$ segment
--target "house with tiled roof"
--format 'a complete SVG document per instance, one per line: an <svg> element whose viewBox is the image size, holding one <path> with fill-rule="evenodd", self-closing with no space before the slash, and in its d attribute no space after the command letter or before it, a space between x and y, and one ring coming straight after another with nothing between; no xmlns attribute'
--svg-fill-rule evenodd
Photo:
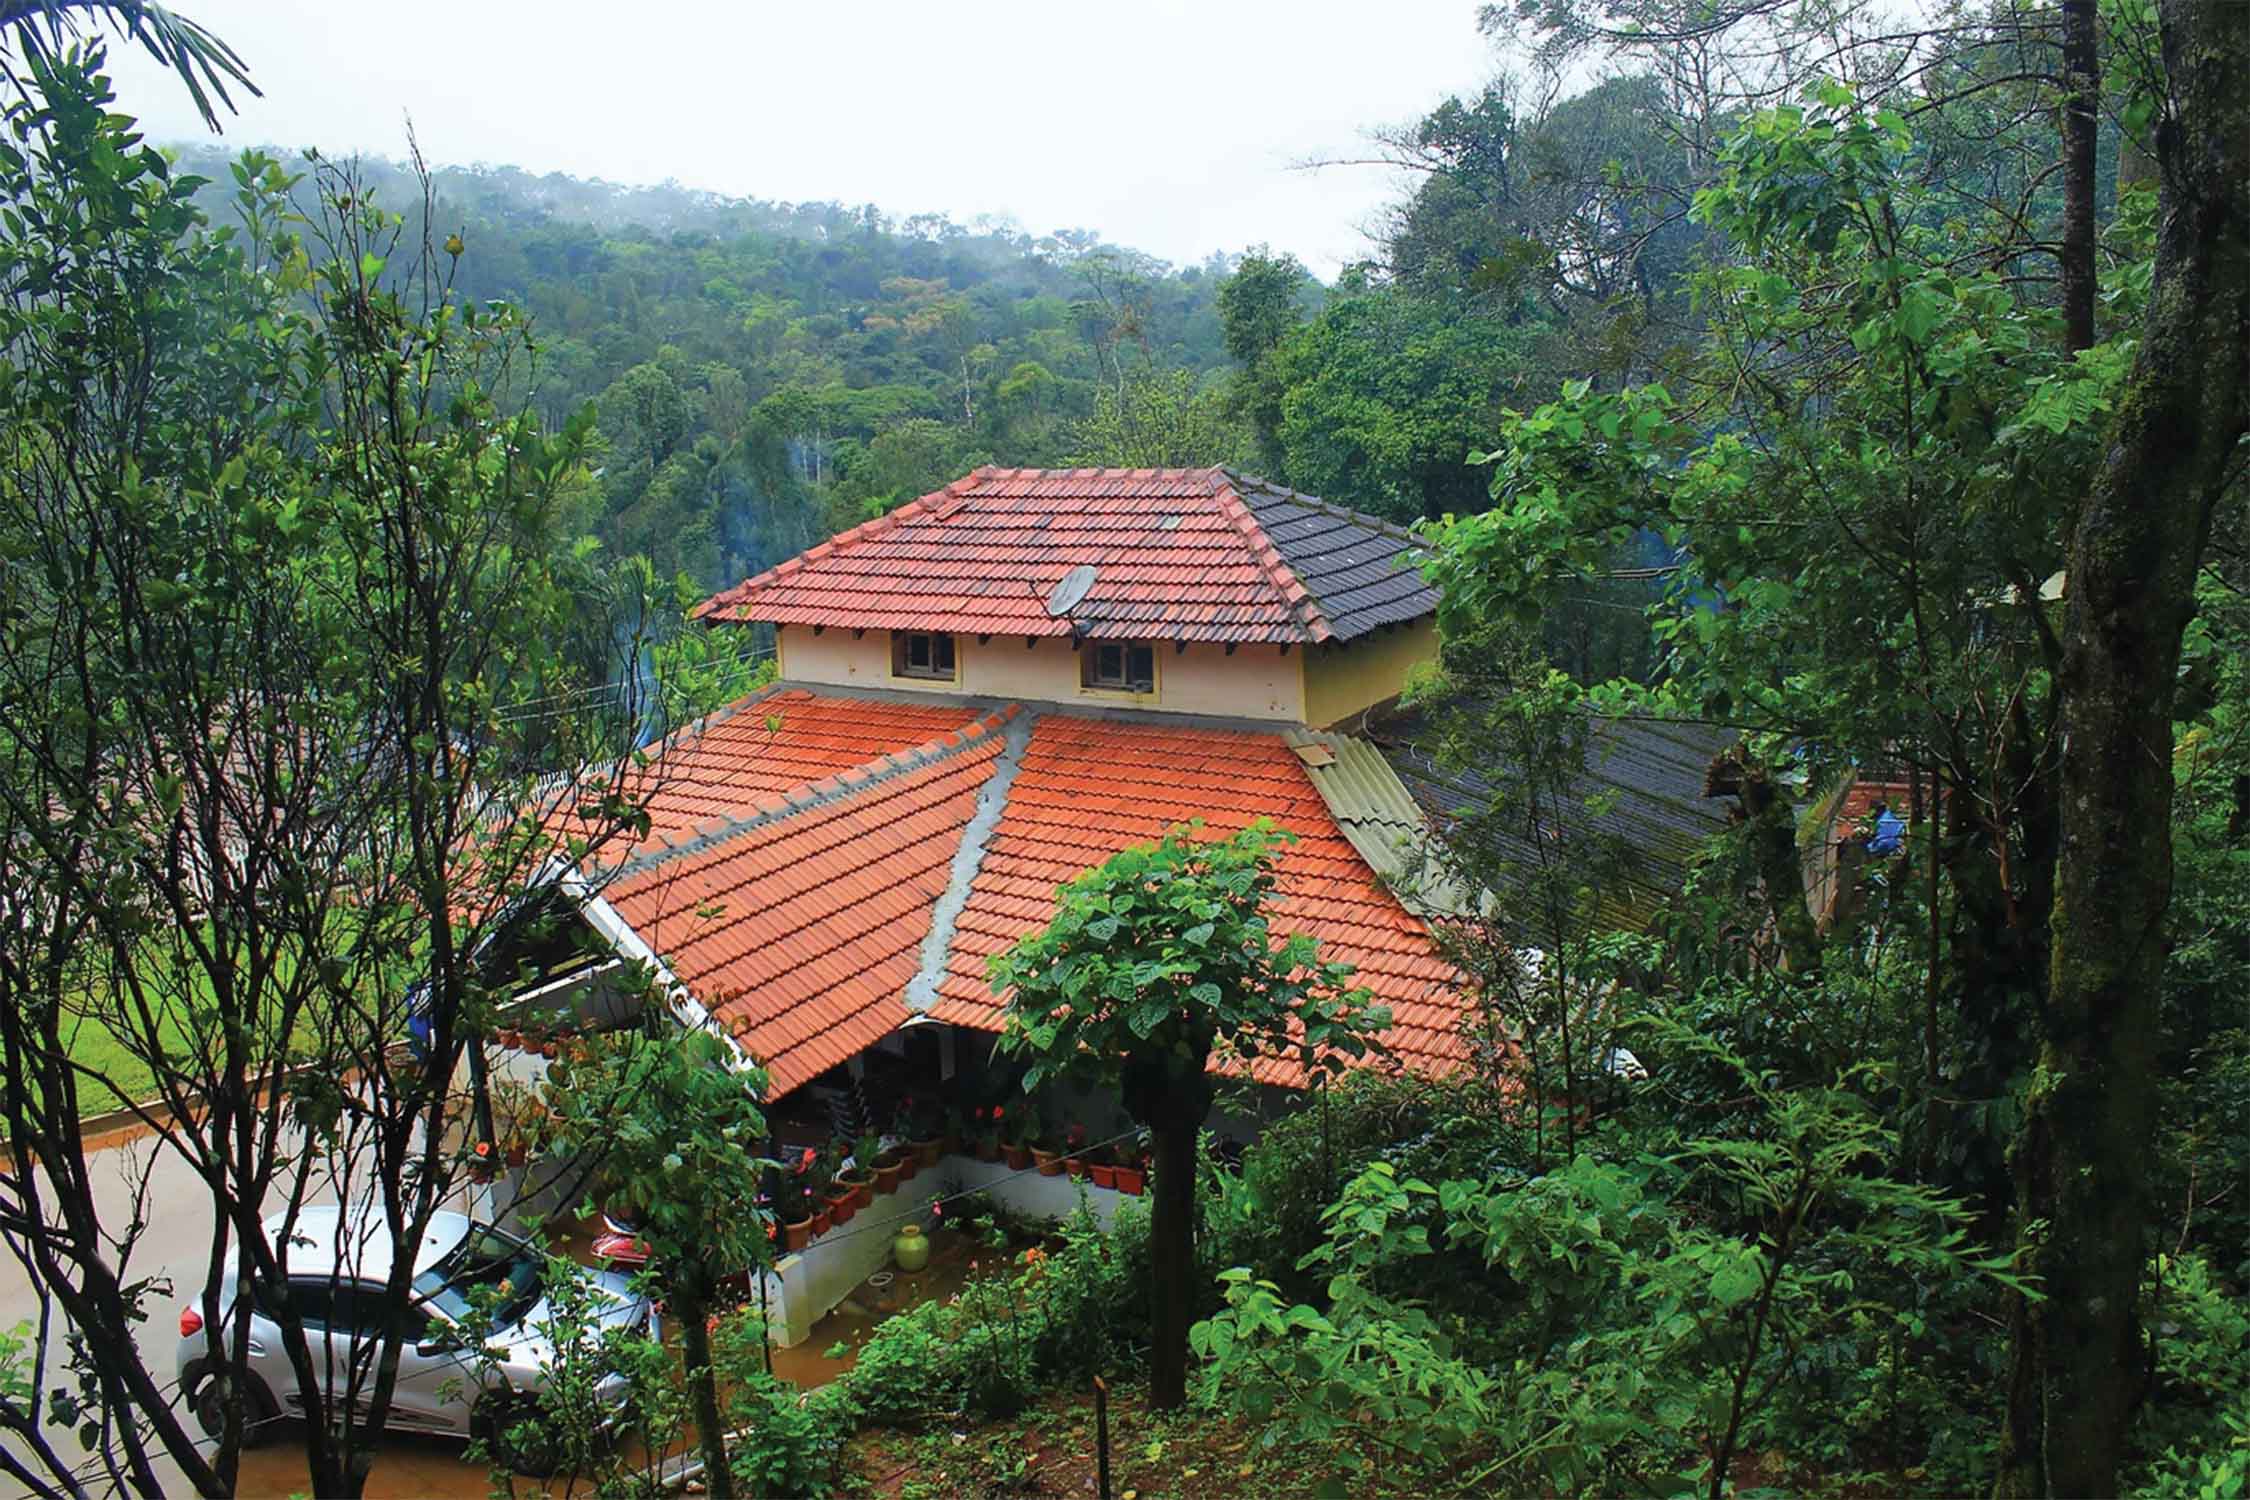
<svg viewBox="0 0 2250 1500"><path fill-rule="evenodd" d="M1222 469L1150 471L982 470L713 597L697 613L714 628L759 622L776 629L777 683L667 741L650 761L646 834L602 873L594 918L663 961L674 984L764 1069L777 1100L913 1025L997 1033L1003 1005L984 980L986 960L1050 919L1059 885L1120 850L1195 818L1222 834L1267 816L1298 838L1281 860L1279 925L1311 933L1392 1011L1391 1050L1405 1065L1441 1075L1462 1063L1460 984L1424 921L1401 904L1339 826L1308 769L1302 732L1347 721L1397 696L1410 669L1435 655L1435 593L1418 574L1412 533ZM1260 1082L1293 1083L1291 1064L1259 1063Z"/></svg>
<svg viewBox="0 0 2250 1500"><path fill-rule="evenodd" d="M718 1029L765 1072L768 1104L785 1112L799 1091L871 1092L869 1068L903 1072L905 1088L974 1064L1002 1027L1005 1003L986 979L988 960L1051 920L1060 885L1125 848L1198 818L1216 836L1267 817L1296 837L1278 859L1276 928L1310 935L1391 1013L1386 1049L1396 1065L1442 1077L1468 1062L1464 979L1445 958L1426 903L1408 904L1386 878L1421 827L1429 789L1369 731L1436 647L1437 594L1421 577L1414 533L1222 468L1164 470L981 470L711 597L696 612L711 629L763 626L775 631L778 681L671 737L647 758L646 832L584 877L582 911L620 955L655 964L680 1016ZM1251 1081L1285 1091L1302 1082L1292 1061L1258 1061Z"/></svg>

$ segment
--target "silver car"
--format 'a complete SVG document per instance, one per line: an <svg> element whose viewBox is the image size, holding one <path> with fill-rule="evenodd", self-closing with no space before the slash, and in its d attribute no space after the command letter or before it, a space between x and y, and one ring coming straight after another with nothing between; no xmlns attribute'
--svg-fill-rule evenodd
<svg viewBox="0 0 2250 1500"><path fill-rule="evenodd" d="M524 1469L535 1468L538 1456L506 1440L526 1393L543 1389L553 1358L543 1256L516 1235L456 1212L439 1212L415 1251L410 1306L388 1425L401 1430L487 1438L501 1457ZM356 1310L378 1308L395 1257L381 1218L347 1218L335 1207L300 1210L287 1250L288 1294L304 1325L312 1363L334 1391L344 1386L355 1339L364 1343L382 1331ZM245 1416L251 1442L270 1432L277 1418L303 1416L306 1404L279 1327L261 1293L251 1311ZM178 1359L180 1388L205 1432L216 1436L225 1424L225 1328L208 1329L193 1302L182 1311ZM652 1305L616 1273L586 1271L593 1284L597 1324L659 1334ZM485 1364L454 1330L478 1289L499 1289L494 1331L486 1345L502 1358ZM613 1373L596 1388L615 1421L626 1399L626 1381ZM237 1280L231 1266L221 1282L220 1305L232 1307ZM284 1217L277 1215L263 1225L269 1238L280 1234Z"/></svg>

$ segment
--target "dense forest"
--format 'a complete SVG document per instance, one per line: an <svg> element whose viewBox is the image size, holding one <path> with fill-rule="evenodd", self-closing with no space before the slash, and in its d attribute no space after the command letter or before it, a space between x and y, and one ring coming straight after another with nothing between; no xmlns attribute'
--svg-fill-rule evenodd
<svg viewBox="0 0 2250 1500"><path fill-rule="evenodd" d="M525 393L550 427L592 404L604 439L598 531L610 546L711 587L762 569L836 530L943 484L981 463L1060 464L1094 453L1087 425L1102 404L1179 371L1187 383L1157 399L1193 406L1227 362L1216 297L1229 263L1176 269L1083 232L1036 239L1007 225L963 226L931 216L895 221L874 209L729 200L676 187L628 188L504 169L444 169L430 177L434 220L463 239L452 285L459 296L520 307L536 331ZM423 188L404 167L369 160L355 170L376 201L418 211ZM203 200L222 216L232 190L223 149L186 147L181 166L212 180Z"/></svg>

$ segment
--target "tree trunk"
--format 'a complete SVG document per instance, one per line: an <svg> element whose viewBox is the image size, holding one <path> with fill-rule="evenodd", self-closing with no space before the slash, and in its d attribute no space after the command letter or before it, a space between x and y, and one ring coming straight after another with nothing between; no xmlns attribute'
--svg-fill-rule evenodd
<svg viewBox="0 0 2250 1500"><path fill-rule="evenodd" d="M708 1327L709 1307L698 1276L692 1274L678 1278L672 1287L671 1306L681 1321L682 1347L694 1421L704 1462L705 1492L719 1500L734 1500L735 1486L725 1447L725 1428L720 1412Z"/></svg>
<svg viewBox="0 0 2250 1500"><path fill-rule="evenodd" d="M1194 1286L1193 1199L1201 1114L1168 1111L1150 1123L1155 1159L1150 1191L1151 1335L1150 1405L1155 1410L1177 1409L1185 1400Z"/></svg>
<svg viewBox="0 0 2250 1500"><path fill-rule="evenodd" d="M2043 1301L2014 1309L2008 1415L1998 1489L2003 1496L2112 1494L2141 1381L2136 1305L2147 1231L2147 1163L2153 1147L2158 990L2171 879L2172 697L2180 644L2211 516L2250 418L2250 89L2250 10L2235 0L2158 0L2175 116L2159 129L2162 205L2154 289L2115 435L2097 472L2070 551L2063 677L2062 845L2039 1069L2016 1150L2023 1269L2042 1278Z"/></svg>
<svg viewBox="0 0 2250 1500"><path fill-rule="evenodd" d="M2064 189L2060 255L2060 279L2066 347L2074 351L2090 348L2095 343L2096 267L2096 199L2095 172L2100 74L2096 0L2064 0L2061 7L2063 83L2061 143Z"/></svg>

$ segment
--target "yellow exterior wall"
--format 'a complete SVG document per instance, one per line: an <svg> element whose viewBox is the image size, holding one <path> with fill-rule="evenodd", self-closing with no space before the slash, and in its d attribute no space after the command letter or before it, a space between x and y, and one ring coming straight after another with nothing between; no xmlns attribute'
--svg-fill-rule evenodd
<svg viewBox="0 0 2250 1500"><path fill-rule="evenodd" d="M777 671L783 680L848 689L875 689L1035 700L1215 716L1306 722L1301 648L1283 656L1277 646L1243 645L1231 657L1218 645L1191 644L1183 653L1167 642L1155 642L1157 690L1149 695L1082 688L1078 655L1064 638L1037 638L1028 649L1022 636L995 636L981 644L973 634L955 636L957 675L952 683L892 676L890 632L871 629L855 640L852 630L831 628L816 636L808 627L792 626L778 632Z"/></svg>
<svg viewBox="0 0 2250 1500"><path fill-rule="evenodd" d="M1399 695L1412 668L1437 656L1438 640L1434 619L1427 617L1394 630L1377 632L1341 646L1319 647L1304 655L1302 665L1305 724L1324 729Z"/></svg>

